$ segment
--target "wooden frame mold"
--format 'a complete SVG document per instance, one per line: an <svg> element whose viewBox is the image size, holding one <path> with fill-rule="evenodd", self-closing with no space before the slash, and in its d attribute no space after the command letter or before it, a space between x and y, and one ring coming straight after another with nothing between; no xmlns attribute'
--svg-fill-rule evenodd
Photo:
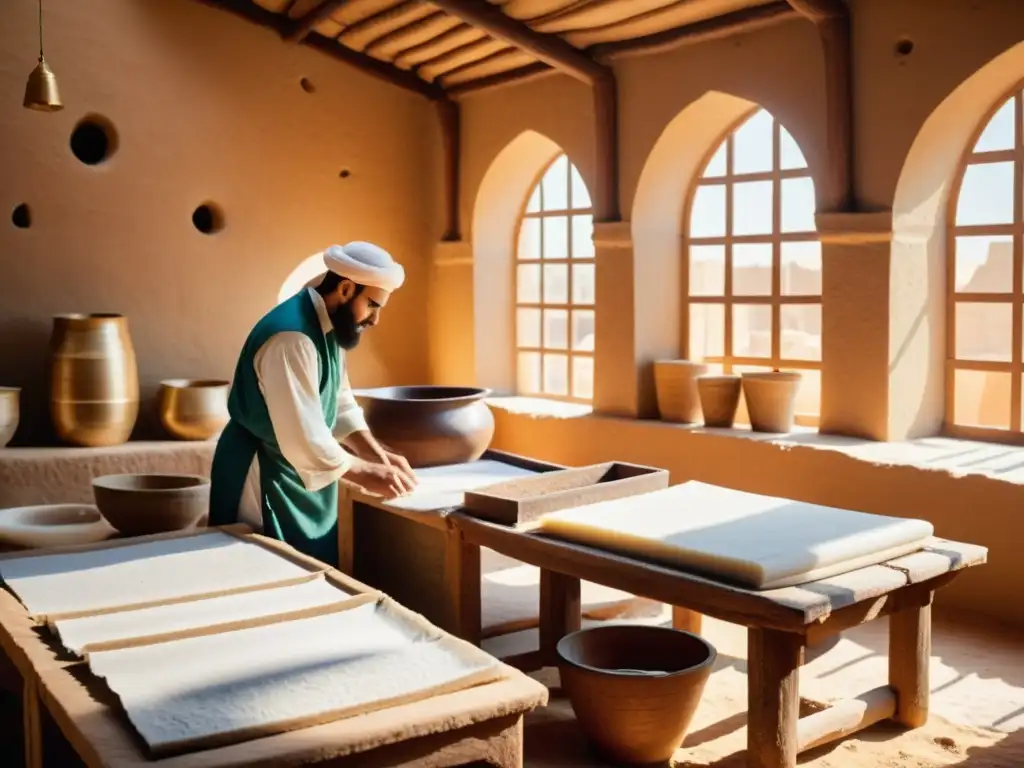
<svg viewBox="0 0 1024 768"><path fill-rule="evenodd" d="M517 525L534 521L546 513L646 493L667 488L669 484L669 470L621 462L607 462L515 479L465 493L464 509L466 513L505 525Z"/></svg>

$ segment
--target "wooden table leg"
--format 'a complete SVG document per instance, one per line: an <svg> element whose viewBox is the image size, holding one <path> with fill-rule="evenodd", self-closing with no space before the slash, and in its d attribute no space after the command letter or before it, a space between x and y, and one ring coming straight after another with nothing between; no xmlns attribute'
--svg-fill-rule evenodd
<svg viewBox="0 0 1024 768"><path fill-rule="evenodd" d="M34 677L26 676L23 686L22 705L23 710L24 758L26 768L42 768L43 762L42 726L41 722L40 701L37 682Z"/></svg>
<svg viewBox="0 0 1024 768"><path fill-rule="evenodd" d="M581 584L580 579L550 571L546 569L540 569L540 600L539 623L540 654L544 664L555 664L557 660L556 647L559 640L566 635L581 628L582 619L581 596Z"/></svg>
<svg viewBox="0 0 1024 768"><path fill-rule="evenodd" d="M896 691L897 709L893 720L900 724L912 728L922 727L928 721L930 700L931 610L930 598L927 605L910 607L891 615L889 629L889 685Z"/></svg>
<svg viewBox="0 0 1024 768"><path fill-rule="evenodd" d="M676 629L685 631L700 635L702 629L702 616L700 613L676 606L672 606L672 627Z"/></svg>
<svg viewBox="0 0 1024 768"><path fill-rule="evenodd" d="M774 630L750 628L748 632L748 708L747 767L752 768L795 768L798 753L797 726L799 715L799 671L804 640L802 635Z"/></svg>
<svg viewBox="0 0 1024 768"><path fill-rule="evenodd" d="M347 490L345 483L339 483L338 494L338 555L339 561L337 565L338 570L349 576L354 577L354 550L355 542L354 507L351 495Z"/></svg>
<svg viewBox="0 0 1024 768"><path fill-rule="evenodd" d="M482 640L481 593L482 578L479 547L465 541L459 529L453 525L446 530L443 580L450 625L447 629L462 639L479 646Z"/></svg>

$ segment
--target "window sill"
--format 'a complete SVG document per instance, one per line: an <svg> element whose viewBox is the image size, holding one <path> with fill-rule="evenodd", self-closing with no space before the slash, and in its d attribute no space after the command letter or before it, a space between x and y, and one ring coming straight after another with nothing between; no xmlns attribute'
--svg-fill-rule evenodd
<svg viewBox="0 0 1024 768"><path fill-rule="evenodd" d="M568 420L585 418L630 422L645 428L675 430L712 439L741 439L773 445L782 450L807 449L839 453L854 459L879 466L910 466L926 471L943 472L953 477L982 476L1024 486L1024 447L939 436L894 442L881 442L837 435L821 434L814 428L797 427L789 434L754 433L749 427L715 428L650 420L631 420L620 417L595 415L590 407L582 404L523 397L495 397L487 399L489 405L508 414L533 420L546 419Z"/></svg>

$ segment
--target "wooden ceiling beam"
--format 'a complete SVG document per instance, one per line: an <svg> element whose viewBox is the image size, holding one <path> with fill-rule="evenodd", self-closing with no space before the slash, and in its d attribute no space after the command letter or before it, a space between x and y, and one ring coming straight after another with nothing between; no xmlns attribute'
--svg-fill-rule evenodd
<svg viewBox="0 0 1024 768"><path fill-rule="evenodd" d="M537 62L511 70L490 75L448 87L446 91L452 99L469 94L532 80L540 76L555 73L554 69L542 62Z"/></svg>
<svg viewBox="0 0 1024 768"><path fill-rule="evenodd" d="M784 1L738 10L705 20L636 38L593 45L586 50L598 61L608 61L619 57L648 54L670 50L689 44L724 38L770 26L783 21L799 18L799 14Z"/></svg>
<svg viewBox="0 0 1024 768"><path fill-rule="evenodd" d="M443 89L399 68L352 50L332 39L313 33L302 39L299 43L337 59L368 75L434 100L446 99ZM283 38L289 29L286 19L247 0L195 0L209 7L232 13L254 24L271 30Z"/></svg>
<svg viewBox="0 0 1024 768"><path fill-rule="evenodd" d="M586 83L592 84L610 79L612 75L611 70L557 36L538 33L525 24L506 15L499 7L482 0L431 0L432 4L465 22L532 55L542 62Z"/></svg>
<svg viewBox="0 0 1024 768"><path fill-rule="evenodd" d="M364 32L372 31L377 27L385 25L389 22L400 18L407 13L416 9L423 5L423 0L405 0L405 1L372 14L353 23L344 28L339 35L340 39L357 35Z"/></svg>
<svg viewBox="0 0 1024 768"><path fill-rule="evenodd" d="M301 42L318 25L327 19L347 1L345 0L325 0L301 17L287 22L290 26L287 32L282 35L287 42L296 43Z"/></svg>

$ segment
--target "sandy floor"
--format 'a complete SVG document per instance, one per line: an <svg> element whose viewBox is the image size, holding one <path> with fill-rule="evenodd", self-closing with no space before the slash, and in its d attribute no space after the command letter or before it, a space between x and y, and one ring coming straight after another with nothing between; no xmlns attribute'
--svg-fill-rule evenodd
<svg viewBox="0 0 1024 768"><path fill-rule="evenodd" d="M907 732L882 724L857 735L801 756L801 766L813 768L1024 768L1024 632L1002 632L973 624L969 619L941 616L935 619L932 670L932 719L925 728ZM676 767L746 768L745 741L746 681L745 632L739 627L705 619L705 635L719 650L719 661L683 747L676 753ZM886 622L879 621L846 633L838 645L803 668L800 693L807 698L824 701L859 693L886 682ZM569 703L559 695L556 670L543 670L535 676L553 688L551 704L528 717L526 731L526 764L532 768L603 765L602 760L591 752L573 717ZM484 646L499 656L535 648L535 633L525 632L488 641Z"/></svg>

